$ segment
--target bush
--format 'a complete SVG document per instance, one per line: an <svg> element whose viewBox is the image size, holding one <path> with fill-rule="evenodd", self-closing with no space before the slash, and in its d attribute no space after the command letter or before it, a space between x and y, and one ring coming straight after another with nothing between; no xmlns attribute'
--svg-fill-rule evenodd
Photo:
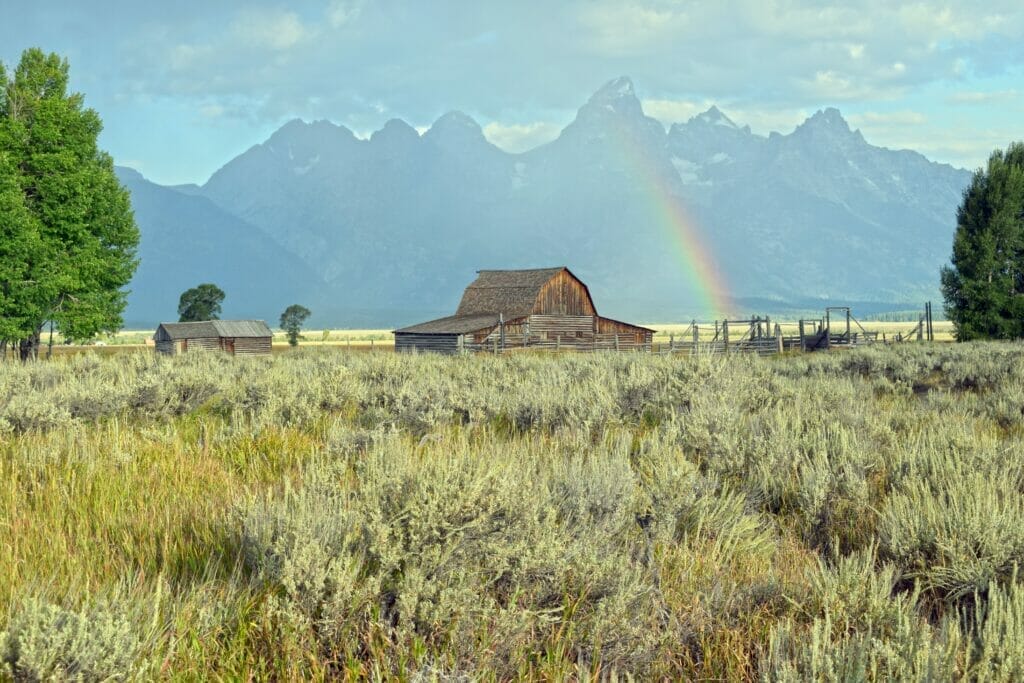
<svg viewBox="0 0 1024 683"><path fill-rule="evenodd" d="M126 680L140 675L143 671L138 660L141 642L135 628L122 610L116 605L100 603L81 611L69 610L34 598L21 604L0 636L0 659L7 675L17 680L35 681L52 680L102 681L113 680Z"/></svg>

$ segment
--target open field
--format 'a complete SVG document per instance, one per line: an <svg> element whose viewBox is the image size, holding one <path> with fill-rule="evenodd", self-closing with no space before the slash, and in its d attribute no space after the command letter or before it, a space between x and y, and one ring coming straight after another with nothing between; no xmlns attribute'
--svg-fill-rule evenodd
<svg viewBox="0 0 1024 683"><path fill-rule="evenodd" d="M1024 346L1017 344L920 345L783 357L601 355L444 357L333 353L310 349L271 358L231 358L222 354L75 356L50 363L0 364L0 667L23 679L119 677L209 679L412 678L557 679L631 673L637 677L732 680L1020 680L1024 673L1024 587L1017 568L1024 559Z"/></svg>

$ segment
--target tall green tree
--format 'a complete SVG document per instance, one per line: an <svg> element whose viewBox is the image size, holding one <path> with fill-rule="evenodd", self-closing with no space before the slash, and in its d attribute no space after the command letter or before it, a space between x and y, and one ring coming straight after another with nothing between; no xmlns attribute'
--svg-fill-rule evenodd
<svg viewBox="0 0 1024 683"><path fill-rule="evenodd" d="M301 331L302 326L311 314L310 310L298 304L292 304L280 315L280 323L281 327L286 333L288 341L291 346L297 346Z"/></svg>
<svg viewBox="0 0 1024 683"><path fill-rule="evenodd" d="M5 223L2 250L15 253L14 267L0 271L0 288L6 320L0 332L6 342L19 342L23 358L35 354L43 326L53 322L67 337L84 338L121 328L128 284L138 263L135 257L139 236L128 194L116 177L111 157L96 146L102 124L96 111L85 107L82 94L68 92L69 62L35 48L25 51L12 75L0 64L0 206Z"/></svg>
<svg viewBox="0 0 1024 683"><path fill-rule="evenodd" d="M942 268L941 281L947 317L954 323L958 340L1024 338L1024 143L1012 143L1006 151L997 150L990 156L987 167L976 172L958 210L951 265Z"/></svg>
<svg viewBox="0 0 1024 683"><path fill-rule="evenodd" d="M205 283L185 291L180 297L178 308L179 322L193 322L219 319L221 312L221 304L225 297L225 293L217 285L210 283Z"/></svg>

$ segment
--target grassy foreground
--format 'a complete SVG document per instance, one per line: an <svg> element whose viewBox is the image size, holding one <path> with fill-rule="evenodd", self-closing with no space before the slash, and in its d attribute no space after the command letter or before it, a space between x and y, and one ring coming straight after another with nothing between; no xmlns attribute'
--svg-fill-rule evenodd
<svg viewBox="0 0 1024 683"><path fill-rule="evenodd" d="M0 676L28 679L550 679L611 677L737 680L1021 680L1024 672L1024 461L1024 346L1016 344L921 345L780 357L582 355L442 358L313 349L271 358L232 358L219 354L77 356L50 363L0 366Z"/></svg>

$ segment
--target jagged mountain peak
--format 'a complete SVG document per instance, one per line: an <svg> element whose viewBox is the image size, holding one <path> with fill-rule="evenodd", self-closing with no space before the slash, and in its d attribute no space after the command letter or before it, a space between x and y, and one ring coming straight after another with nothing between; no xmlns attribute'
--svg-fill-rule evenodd
<svg viewBox="0 0 1024 683"><path fill-rule="evenodd" d="M463 140L476 142L481 141L486 142L481 126L471 117L463 112L456 110L445 113L439 117L423 136L424 139L436 142L454 140Z"/></svg>
<svg viewBox="0 0 1024 683"><path fill-rule="evenodd" d="M586 105L580 109L581 113L585 111L610 111L623 116L643 116L641 104L635 93L633 82L629 77L622 76L609 81L590 97Z"/></svg>
<svg viewBox="0 0 1024 683"><path fill-rule="evenodd" d="M739 129L739 126L720 110L715 104L704 112L694 117L691 121L698 121L705 124L721 126L734 129Z"/></svg>
<svg viewBox="0 0 1024 683"><path fill-rule="evenodd" d="M819 110L797 127L795 133L822 132L837 135L853 135L860 137L859 131L853 131L846 120L835 106Z"/></svg>
<svg viewBox="0 0 1024 683"><path fill-rule="evenodd" d="M417 142L420 137L418 132L409 124L401 119L394 118L387 121L381 129L374 132L370 138L371 143L386 143Z"/></svg>
<svg viewBox="0 0 1024 683"><path fill-rule="evenodd" d="M627 76L621 76L609 81L598 90L590 99L593 101L599 100L603 102L608 101L631 97L635 97L634 85L631 79Z"/></svg>
<svg viewBox="0 0 1024 683"><path fill-rule="evenodd" d="M323 136L350 138L355 138L354 133L346 127L323 119L309 122L296 118L287 122L271 135L267 142L283 141Z"/></svg>

